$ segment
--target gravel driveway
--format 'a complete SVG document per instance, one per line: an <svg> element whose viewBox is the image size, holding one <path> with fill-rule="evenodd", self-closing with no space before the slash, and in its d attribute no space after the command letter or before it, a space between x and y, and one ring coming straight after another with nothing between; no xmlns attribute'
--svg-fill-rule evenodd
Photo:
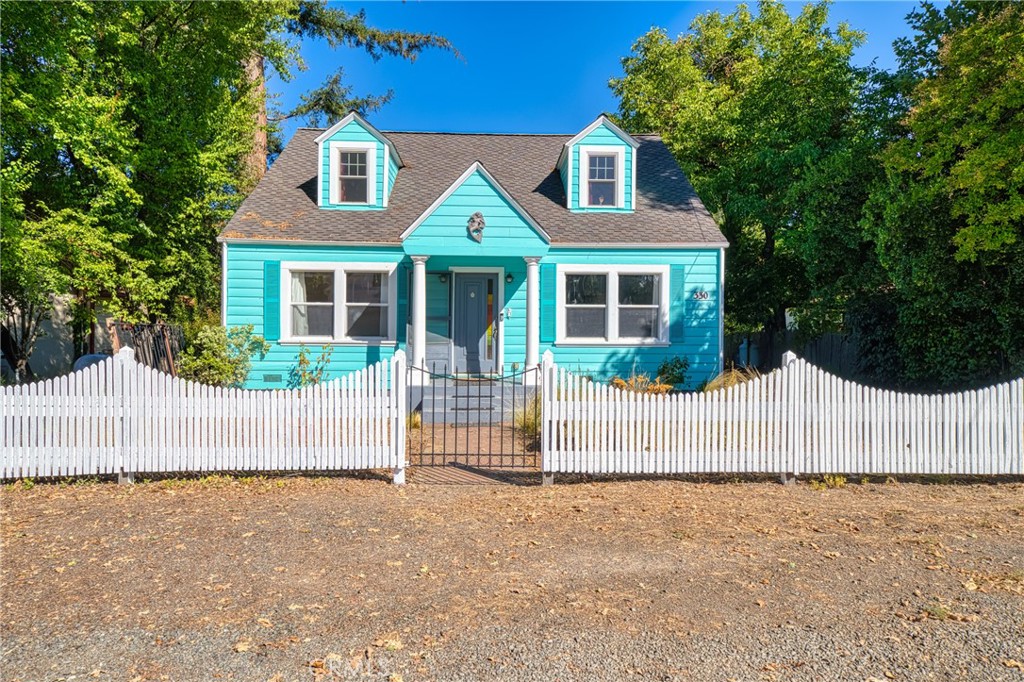
<svg viewBox="0 0 1024 682"><path fill-rule="evenodd" d="M217 479L182 483L6 486L2 501L2 679L7 680L455 680L1024 680L1024 485L851 484L841 489L816 490L805 484L644 481L561 484L553 487L391 485L378 479Z"/></svg>

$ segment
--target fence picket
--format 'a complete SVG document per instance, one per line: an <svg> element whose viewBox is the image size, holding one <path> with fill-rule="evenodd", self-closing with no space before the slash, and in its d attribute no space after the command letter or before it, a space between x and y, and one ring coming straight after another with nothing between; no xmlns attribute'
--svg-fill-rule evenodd
<svg viewBox="0 0 1024 682"><path fill-rule="evenodd" d="M545 471L591 473L790 472L850 474L1024 474L1024 378L978 390L939 395L908 394L866 387L838 378L798 358L781 369L747 383L707 393L663 395L637 394L594 382L551 363L544 374L542 460ZM297 390L255 391L204 386L164 374L121 356L57 379L0 389L0 473L3 477L96 475L101 473L248 470L277 471L397 467L404 462L404 370L396 360L383 360L338 379Z"/></svg>

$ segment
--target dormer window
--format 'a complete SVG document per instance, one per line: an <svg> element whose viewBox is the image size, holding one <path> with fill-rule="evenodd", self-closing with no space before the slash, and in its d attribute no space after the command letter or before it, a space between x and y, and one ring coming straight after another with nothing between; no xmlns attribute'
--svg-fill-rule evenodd
<svg viewBox="0 0 1024 682"><path fill-rule="evenodd" d="M329 142L331 164L330 173L330 203L336 205L363 206L377 204L377 145L373 143L338 141Z"/></svg>
<svg viewBox="0 0 1024 682"><path fill-rule="evenodd" d="M597 208L620 209L626 207L624 190L625 170L625 147L580 145L580 158L581 182L579 199L581 208Z"/></svg>
<svg viewBox="0 0 1024 682"><path fill-rule="evenodd" d="M367 151L348 151L342 150L340 161L340 203L366 203L368 196Z"/></svg>
<svg viewBox="0 0 1024 682"><path fill-rule="evenodd" d="M589 160L588 201L590 206L616 206L616 189L615 154L609 154L603 155L591 154Z"/></svg>

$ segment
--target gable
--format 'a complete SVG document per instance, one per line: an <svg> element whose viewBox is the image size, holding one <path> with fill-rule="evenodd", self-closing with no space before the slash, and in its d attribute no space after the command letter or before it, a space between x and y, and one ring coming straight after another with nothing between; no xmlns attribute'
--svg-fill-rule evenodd
<svg viewBox="0 0 1024 682"><path fill-rule="evenodd" d="M597 121L567 143L566 165L568 169L567 176L564 181L569 210L612 212L631 212L634 208L636 168L635 151L638 143L602 116ZM589 207L584 196L587 190L588 158L590 154L600 154L606 151L616 154L616 167L620 185L617 207Z"/></svg>
<svg viewBox="0 0 1024 682"><path fill-rule="evenodd" d="M319 208L343 208L347 210L369 210L386 208L399 163L391 146L383 136L353 112L316 138L319 156L318 170L317 197ZM339 201L337 187L331 184L337 182L338 163L337 156L341 150L367 151L367 164L372 195L367 203L362 205L345 204Z"/></svg>
<svg viewBox="0 0 1024 682"><path fill-rule="evenodd" d="M479 163L474 163L402 234L403 248L408 254L425 255L474 256L478 255L533 256L545 254L549 247L549 236L537 223ZM467 226L471 216L480 211L485 221L482 240L478 242L470 236Z"/></svg>

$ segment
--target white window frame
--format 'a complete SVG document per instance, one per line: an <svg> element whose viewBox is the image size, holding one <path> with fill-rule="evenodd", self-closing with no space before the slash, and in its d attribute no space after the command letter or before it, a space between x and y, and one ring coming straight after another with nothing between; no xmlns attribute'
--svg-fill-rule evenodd
<svg viewBox="0 0 1024 682"><path fill-rule="evenodd" d="M287 344L376 345L394 345L396 341L397 317L397 274L398 263L356 262L337 263L327 262L281 262L281 300L280 343ZM294 336L291 332L291 272L332 272L334 276L334 336ZM348 272L377 272L386 274L388 290L387 301L387 314L388 335L383 338L350 337L346 335L347 317L347 284L346 277Z"/></svg>
<svg viewBox="0 0 1024 682"><path fill-rule="evenodd" d="M331 205L348 206L373 206L377 204L377 142L362 142L330 141L329 146L330 170L330 201ZM344 202L340 200L341 191L340 184L341 154L344 152L365 152L367 160L366 166L367 180L367 202Z"/></svg>
<svg viewBox="0 0 1024 682"><path fill-rule="evenodd" d="M668 265L612 265L590 264L558 264L556 273L556 345L573 346L666 346L670 344L669 335L670 284L669 279L670 269ZM567 337L566 332L566 276L572 274L607 275L607 293L606 338ZM620 275L649 275L659 275L660 288L657 338L619 337L619 290L618 279Z"/></svg>
<svg viewBox="0 0 1024 682"><path fill-rule="evenodd" d="M624 147L608 145L579 145L580 166L579 171L579 206L583 208L606 209L625 209L625 184L628 180L625 176L625 155L626 151ZM615 205L590 205L589 200L589 169L591 156L615 156L616 190Z"/></svg>

